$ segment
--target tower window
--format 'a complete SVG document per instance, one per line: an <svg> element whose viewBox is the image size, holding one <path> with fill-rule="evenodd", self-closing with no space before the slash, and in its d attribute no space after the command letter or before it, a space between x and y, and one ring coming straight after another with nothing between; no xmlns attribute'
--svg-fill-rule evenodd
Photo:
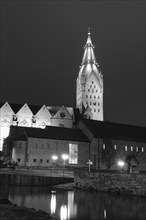
<svg viewBox="0 0 146 220"><path fill-rule="evenodd" d="M96 112L96 109L94 109L94 112Z"/></svg>
<svg viewBox="0 0 146 220"><path fill-rule="evenodd" d="M99 108L98 111L99 112L100 112Z"/></svg>
<svg viewBox="0 0 146 220"><path fill-rule="evenodd" d="M96 102L95 102L92 104L96 106Z"/></svg>
<svg viewBox="0 0 146 220"><path fill-rule="evenodd" d="M133 151L133 146L131 146L131 151Z"/></svg>
<svg viewBox="0 0 146 220"><path fill-rule="evenodd" d="M142 152L144 152L144 147L142 147Z"/></svg>
<svg viewBox="0 0 146 220"><path fill-rule="evenodd" d="M90 102L90 105L92 105L92 102Z"/></svg>
<svg viewBox="0 0 146 220"><path fill-rule="evenodd" d="M90 89L88 89L88 92L90 92Z"/></svg>
<svg viewBox="0 0 146 220"><path fill-rule="evenodd" d="M100 98L98 95L98 100Z"/></svg>
<svg viewBox="0 0 146 220"><path fill-rule="evenodd" d="M94 99L96 99L96 96L94 96Z"/></svg>
<svg viewBox="0 0 146 220"><path fill-rule="evenodd" d="M94 81L92 81L92 84L94 84Z"/></svg>
<svg viewBox="0 0 146 220"><path fill-rule="evenodd" d="M98 103L98 106L100 106L100 103Z"/></svg>
<svg viewBox="0 0 146 220"><path fill-rule="evenodd" d="M91 94L90 97L91 98L92 98Z"/></svg>
<svg viewBox="0 0 146 220"><path fill-rule="evenodd" d="M88 95L86 95L86 98L88 98Z"/></svg>

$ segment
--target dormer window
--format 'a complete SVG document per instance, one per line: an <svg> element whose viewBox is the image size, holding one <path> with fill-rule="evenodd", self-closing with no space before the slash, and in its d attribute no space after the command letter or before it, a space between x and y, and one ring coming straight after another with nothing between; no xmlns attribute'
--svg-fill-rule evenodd
<svg viewBox="0 0 146 220"><path fill-rule="evenodd" d="M61 118L64 118L65 117L65 113L63 112L61 112L60 115Z"/></svg>
<svg viewBox="0 0 146 220"><path fill-rule="evenodd" d="M17 116L15 115L13 115L13 121L17 121Z"/></svg>
<svg viewBox="0 0 146 220"><path fill-rule="evenodd" d="M36 123L36 119L33 115L32 118L32 123Z"/></svg>

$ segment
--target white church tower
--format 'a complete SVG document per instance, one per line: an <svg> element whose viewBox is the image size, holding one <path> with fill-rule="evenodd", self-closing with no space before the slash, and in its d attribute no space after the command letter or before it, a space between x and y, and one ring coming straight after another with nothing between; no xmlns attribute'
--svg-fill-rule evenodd
<svg viewBox="0 0 146 220"><path fill-rule="evenodd" d="M78 77L76 83L76 107L79 108L81 114L82 112L84 117L85 118L96 120L100 120L103 121L103 76L99 68L99 66L96 60L94 52L94 47L92 43L90 33L90 28L88 31L88 36L81 65Z"/></svg>

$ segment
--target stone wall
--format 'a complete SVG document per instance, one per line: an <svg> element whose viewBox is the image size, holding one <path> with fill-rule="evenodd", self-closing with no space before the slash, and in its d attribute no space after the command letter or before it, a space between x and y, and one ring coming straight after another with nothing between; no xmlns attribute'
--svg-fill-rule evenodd
<svg viewBox="0 0 146 220"><path fill-rule="evenodd" d="M35 176L27 175L9 174L8 174L0 174L0 180L1 178L6 185L24 186L53 186L55 185L69 183L74 181L74 179L72 178L54 177ZM2 185L2 181L0 181L1 184L0 185Z"/></svg>
<svg viewBox="0 0 146 220"><path fill-rule="evenodd" d="M139 196L146 196L146 174L138 174L118 173L89 173L86 171L76 171L75 174L75 185L77 188L93 190L102 191L119 193L136 195Z"/></svg>

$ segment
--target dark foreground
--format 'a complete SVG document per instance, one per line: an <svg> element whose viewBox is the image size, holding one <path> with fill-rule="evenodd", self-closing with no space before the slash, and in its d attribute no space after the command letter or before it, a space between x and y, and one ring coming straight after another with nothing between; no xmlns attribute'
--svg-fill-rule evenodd
<svg viewBox="0 0 146 220"><path fill-rule="evenodd" d="M17 206L12 204L9 200L3 199L1 200L0 201L0 220L35 220L47 220L53 218L49 214L41 210L37 211L34 209L33 208L31 209L21 206Z"/></svg>

